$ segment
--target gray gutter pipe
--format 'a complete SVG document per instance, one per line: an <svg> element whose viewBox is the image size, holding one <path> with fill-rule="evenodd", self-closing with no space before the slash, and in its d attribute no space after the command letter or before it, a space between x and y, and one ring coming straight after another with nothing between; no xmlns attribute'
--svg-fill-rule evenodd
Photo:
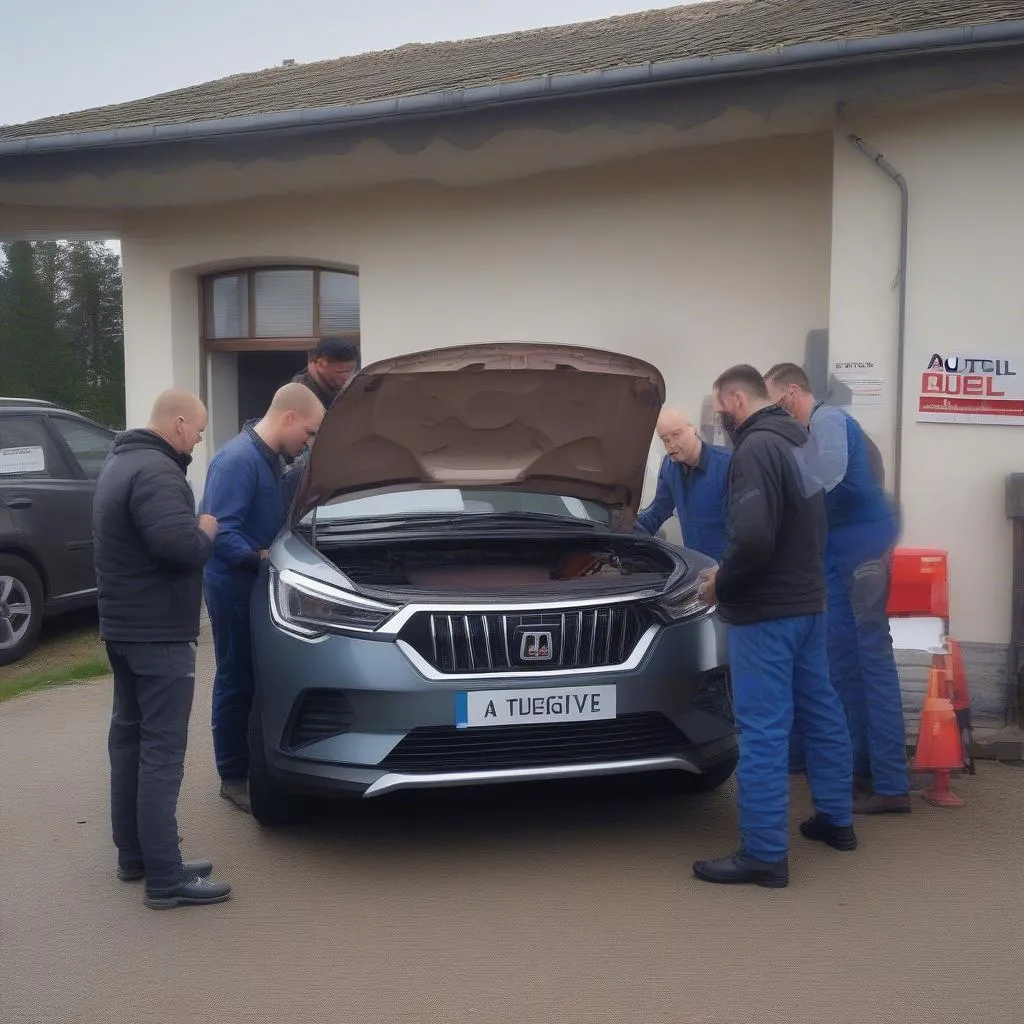
<svg viewBox="0 0 1024 1024"><path fill-rule="evenodd" d="M862 39L798 44L763 51L674 60L583 73L548 75L520 81L446 90L362 103L224 118L204 121L39 136L0 141L0 157L78 150L127 148L154 144L190 142L264 133L282 133L380 123L398 119L443 115L493 107L662 85L825 66L856 61L1024 44L1024 19L969 27L947 28Z"/></svg>
<svg viewBox="0 0 1024 1024"><path fill-rule="evenodd" d="M908 261L908 225L909 195L906 180L881 154L855 135L850 135L847 140L895 183L900 192L899 259L898 272L898 324L897 343L894 456L894 499L899 509L901 490L904 388L905 336L906 314L906 285Z"/></svg>

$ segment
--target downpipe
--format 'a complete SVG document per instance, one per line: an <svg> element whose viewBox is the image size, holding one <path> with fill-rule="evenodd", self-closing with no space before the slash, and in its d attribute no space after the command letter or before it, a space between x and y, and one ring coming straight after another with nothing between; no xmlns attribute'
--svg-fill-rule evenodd
<svg viewBox="0 0 1024 1024"><path fill-rule="evenodd" d="M898 187L900 194L899 259L897 282L898 288L898 319L895 414L894 461L894 481L893 496L897 510L901 507L902 454L903 430L906 303L906 289L908 254L908 223L909 195L906 180L880 153L855 134L850 134L847 140L883 172Z"/></svg>

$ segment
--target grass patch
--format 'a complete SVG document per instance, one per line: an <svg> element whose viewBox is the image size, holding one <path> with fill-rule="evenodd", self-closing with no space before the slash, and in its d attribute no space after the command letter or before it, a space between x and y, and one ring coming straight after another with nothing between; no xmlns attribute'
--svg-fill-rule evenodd
<svg viewBox="0 0 1024 1024"><path fill-rule="evenodd" d="M110 674L110 665L105 657L91 656L70 664L39 671L29 671L12 675L0 681L0 703L25 693L48 688L53 686L102 677Z"/></svg>

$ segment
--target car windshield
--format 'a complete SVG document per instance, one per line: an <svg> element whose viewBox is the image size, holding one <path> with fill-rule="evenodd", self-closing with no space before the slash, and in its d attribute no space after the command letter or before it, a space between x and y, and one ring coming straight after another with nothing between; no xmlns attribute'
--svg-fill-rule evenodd
<svg viewBox="0 0 1024 1024"><path fill-rule="evenodd" d="M609 513L601 505L571 497L528 492L496 491L450 488L438 488L403 491L339 500L320 507L315 511L318 526L354 520L477 515L545 516L582 520L590 524L609 525Z"/></svg>

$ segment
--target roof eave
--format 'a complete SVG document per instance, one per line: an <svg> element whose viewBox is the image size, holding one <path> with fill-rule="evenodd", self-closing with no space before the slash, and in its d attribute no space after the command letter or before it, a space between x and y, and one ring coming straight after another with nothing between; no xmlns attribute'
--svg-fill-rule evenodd
<svg viewBox="0 0 1024 1024"><path fill-rule="evenodd" d="M192 122L37 136L0 141L0 158L72 151L129 148L159 144L197 142L257 135L277 135L452 114L466 111L685 82L806 69L849 62L1011 46L1024 44L1024 19L981 25L905 33L861 39L797 44L764 51L735 53L701 58L691 58L588 72L545 76L513 82L431 92L356 104L293 110Z"/></svg>

